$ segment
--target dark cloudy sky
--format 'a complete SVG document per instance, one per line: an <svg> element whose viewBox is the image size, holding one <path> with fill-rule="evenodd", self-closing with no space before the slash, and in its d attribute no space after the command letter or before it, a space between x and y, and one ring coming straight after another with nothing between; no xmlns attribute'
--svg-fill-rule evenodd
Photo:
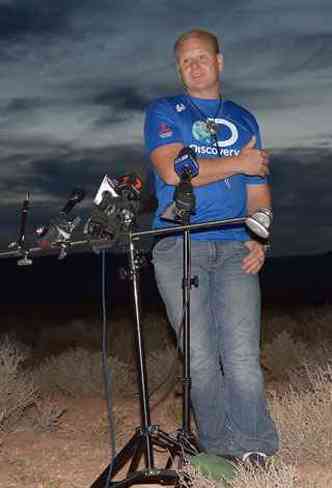
<svg viewBox="0 0 332 488"><path fill-rule="evenodd" d="M223 94L252 110L260 122L264 143L271 153L272 183L276 217L273 240L274 255L314 253L332 250L332 193L331 189L332 143L331 137L332 101L332 0L207 0L200 2L193 0L0 0L0 106L0 218L2 247L15 237L20 205L26 191L31 193L31 226L41 223L61 208L74 186L81 186L89 192L84 206L89 207L95 191L105 173L116 174L135 169L144 172L147 166L143 146L144 106L155 97L178 92L180 88L174 68L172 50L174 40L181 32L198 26L214 31L222 40L225 62L223 81Z"/></svg>

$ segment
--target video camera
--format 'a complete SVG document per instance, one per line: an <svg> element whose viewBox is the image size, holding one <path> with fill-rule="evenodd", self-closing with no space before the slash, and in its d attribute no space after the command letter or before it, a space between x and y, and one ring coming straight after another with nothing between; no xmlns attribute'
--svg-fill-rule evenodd
<svg viewBox="0 0 332 488"><path fill-rule="evenodd" d="M135 222L140 204L140 196L143 186L142 180L135 174L129 174L114 178L109 178L106 174L94 200L95 204L90 216L84 227L84 233L94 238L118 240L120 236L128 232L131 226Z"/></svg>

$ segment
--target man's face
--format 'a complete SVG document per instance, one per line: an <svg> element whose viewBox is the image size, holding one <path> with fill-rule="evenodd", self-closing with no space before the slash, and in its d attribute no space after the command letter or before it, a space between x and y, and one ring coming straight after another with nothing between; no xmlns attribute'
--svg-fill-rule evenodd
<svg viewBox="0 0 332 488"><path fill-rule="evenodd" d="M180 46L177 52L177 65L180 76L190 95L200 97L213 97L219 94L219 77L223 67L223 60L221 54L216 54L211 44L207 40L193 37L184 41Z"/></svg>

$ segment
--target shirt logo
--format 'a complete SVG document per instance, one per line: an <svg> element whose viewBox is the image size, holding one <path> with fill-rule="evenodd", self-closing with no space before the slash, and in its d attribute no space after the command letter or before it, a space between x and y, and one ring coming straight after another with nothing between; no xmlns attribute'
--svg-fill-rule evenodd
<svg viewBox="0 0 332 488"><path fill-rule="evenodd" d="M159 136L162 138L167 138L172 136L173 132L171 128L166 124L162 122L159 127Z"/></svg>
<svg viewBox="0 0 332 488"><path fill-rule="evenodd" d="M181 112L185 110L186 110L186 106L182 103L178 103L177 105L176 103L176 111L180 113Z"/></svg>
<svg viewBox="0 0 332 488"><path fill-rule="evenodd" d="M211 134L209 130L205 121L199 120L194 123L192 127L192 133L195 139L201 142L208 144L212 143L212 139Z"/></svg>
<svg viewBox="0 0 332 488"><path fill-rule="evenodd" d="M217 127L217 132L215 137L217 138L219 147L223 148L231 146L237 142L239 135L237 127L231 122L225 119L215 118L214 121ZM193 137L197 140L206 144L210 144L215 141L211 135L211 131L209 130L205 121L200 120L195 122L192 127L192 131ZM225 127L229 135L225 140L221 137L223 134L223 130L222 126Z"/></svg>
<svg viewBox="0 0 332 488"><path fill-rule="evenodd" d="M237 127L231 122L227 120L217 118L214 120L217 125L221 125L226 127L229 129L230 133L230 137L229 137L225 140L218 138L218 146L221 147L227 147L232 145L236 143L239 137L239 135Z"/></svg>

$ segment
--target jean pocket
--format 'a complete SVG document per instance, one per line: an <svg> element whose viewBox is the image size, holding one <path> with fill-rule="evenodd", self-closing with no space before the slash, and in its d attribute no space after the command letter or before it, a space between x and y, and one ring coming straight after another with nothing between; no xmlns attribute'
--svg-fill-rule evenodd
<svg viewBox="0 0 332 488"><path fill-rule="evenodd" d="M237 256L241 258L241 257L245 257L248 254L249 250L246 246L246 241L224 241L221 246L222 246L222 249L224 257L233 257Z"/></svg>
<svg viewBox="0 0 332 488"><path fill-rule="evenodd" d="M160 254L173 253L179 244L180 238L175 236L170 236L162 239L154 246L153 251L153 256L160 255Z"/></svg>

